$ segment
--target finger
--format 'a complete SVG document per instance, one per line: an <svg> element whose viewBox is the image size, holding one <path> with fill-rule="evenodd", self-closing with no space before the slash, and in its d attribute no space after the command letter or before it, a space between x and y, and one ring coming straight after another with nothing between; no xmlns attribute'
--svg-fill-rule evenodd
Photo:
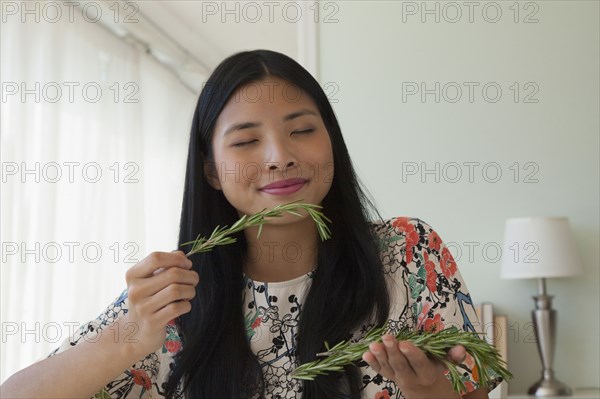
<svg viewBox="0 0 600 399"><path fill-rule="evenodd" d="M430 383L432 378L435 378L438 371L438 365L433 361L428 358L424 352L413 344L407 341L403 341L399 343L399 348L406 358L411 367L415 372L415 377L420 383L425 385Z"/></svg>
<svg viewBox="0 0 600 399"><path fill-rule="evenodd" d="M464 362L466 358L466 350L464 346L460 345L456 345L449 350L447 356L448 360L456 364L460 364Z"/></svg>
<svg viewBox="0 0 600 399"><path fill-rule="evenodd" d="M139 311L149 315L157 312L171 303L179 301L188 301L195 297L196 293L195 288L189 285L172 284L151 297L139 306Z"/></svg>
<svg viewBox="0 0 600 399"><path fill-rule="evenodd" d="M144 270L141 271L146 274L146 276L154 275L168 268L176 266L185 269L191 269L193 265L192 261L186 257L182 251L179 251L170 253L162 252L157 252L153 253L156 254L154 259L155 265L150 265ZM150 261L152 262L152 258Z"/></svg>
<svg viewBox="0 0 600 399"><path fill-rule="evenodd" d="M364 353L363 354L362 358L369 366L369 367L379 374L379 369L380 371L381 367L376 358L374 354L369 351L368 351Z"/></svg>
<svg viewBox="0 0 600 399"><path fill-rule="evenodd" d="M158 252L153 252L146 257L142 261L135 265L126 272L126 279L138 278L151 276L160 268L166 268L176 266L186 269L190 269L193 265L191 261L180 251L172 253Z"/></svg>
<svg viewBox="0 0 600 399"><path fill-rule="evenodd" d="M166 270L154 276L144 279L135 286L131 287L129 291L135 291L136 296L142 298L152 296L166 287L171 284L183 284L195 287L199 282L199 277L198 273L192 270L184 270L178 267L174 267Z"/></svg>
<svg viewBox="0 0 600 399"><path fill-rule="evenodd" d="M185 263L190 265L190 268L193 267L193 263L186 255L183 251L179 250L174 250L176 251L171 251L171 254L175 254L183 256L187 261ZM164 267L160 267L154 271L153 274L153 275L157 274L161 272L166 269Z"/></svg>
<svg viewBox="0 0 600 399"><path fill-rule="evenodd" d="M386 349L384 345L380 343L374 342L369 345L370 352L374 357L377 363L378 369L376 370L378 374L388 376L392 373L387 356Z"/></svg>
<svg viewBox="0 0 600 399"><path fill-rule="evenodd" d="M382 337L385 348L386 346L387 355L390 367L393 373L393 379L398 381L411 380L415 378L415 372L409 363L406 357L401 353L397 339L393 335L387 334Z"/></svg>
<svg viewBox="0 0 600 399"><path fill-rule="evenodd" d="M154 314L153 321L161 325L165 326L172 320L185 313L189 312L191 309L191 303L185 300L183 301L173 302L164 307Z"/></svg>

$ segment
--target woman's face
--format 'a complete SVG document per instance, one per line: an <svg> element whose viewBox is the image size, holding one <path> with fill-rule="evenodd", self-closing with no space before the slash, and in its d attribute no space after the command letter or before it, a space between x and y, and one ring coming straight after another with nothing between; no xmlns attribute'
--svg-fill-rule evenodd
<svg viewBox="0 0 600 399"><path fill-rule="evenodd" d="M223 191L226 198L238 211L240 215L253 213L285 203L298 200L308 203L320 204L330 189L333 178L333 154L330 138L318 109L311 98L296 86L278 78L270 77L264 80L246 85L238 89L227 102L216 122L212 140L215 174L207 176L212 186ZM274 188L267 185L286 182L287 187ZM277 224L293 220L283 216Z"/></svg>

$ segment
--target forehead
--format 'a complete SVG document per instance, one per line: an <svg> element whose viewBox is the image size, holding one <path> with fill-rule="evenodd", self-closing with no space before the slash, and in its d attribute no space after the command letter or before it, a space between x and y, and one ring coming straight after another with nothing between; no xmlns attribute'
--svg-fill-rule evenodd
<svg viewBox="0 0 600 399"><path fill-rule="evenodd" d="M267 112L272 116L277 117L282 114L301 108L305 108L312 109L318 112L316 105L310 96L297 85L288 81L279 78L269 77L262 80L248 83L238 88L229 98L217 120L217 125L221 122L251 117L255 119L263 112Z"/></svg>

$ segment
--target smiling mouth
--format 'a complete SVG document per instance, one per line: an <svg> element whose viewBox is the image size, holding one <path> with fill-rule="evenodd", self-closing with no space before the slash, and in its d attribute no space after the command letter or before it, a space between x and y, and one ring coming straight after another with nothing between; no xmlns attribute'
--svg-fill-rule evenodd
<svg viewBox="0 0 600 399"><path fill-rule="evenodd" d="M276 195L283 195L290 194L294 193L302 188L309 181L305 180L304 180L286 185L284 185L277 187L265 187L259 190L269 194Z"/></svg>

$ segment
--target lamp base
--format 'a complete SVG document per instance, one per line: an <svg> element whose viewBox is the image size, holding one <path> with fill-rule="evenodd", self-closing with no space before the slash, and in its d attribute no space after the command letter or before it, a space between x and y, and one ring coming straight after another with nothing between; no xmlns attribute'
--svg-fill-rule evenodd
<svg viewBox="0 0 600 399"><path fill-rule="evenodd" d="M533 395L537 397L544 397L567 396L572 396L572 391L570 387L554 378L546 375L545 378L543 378L530 387L528 391L528 395Z"/></svg>

